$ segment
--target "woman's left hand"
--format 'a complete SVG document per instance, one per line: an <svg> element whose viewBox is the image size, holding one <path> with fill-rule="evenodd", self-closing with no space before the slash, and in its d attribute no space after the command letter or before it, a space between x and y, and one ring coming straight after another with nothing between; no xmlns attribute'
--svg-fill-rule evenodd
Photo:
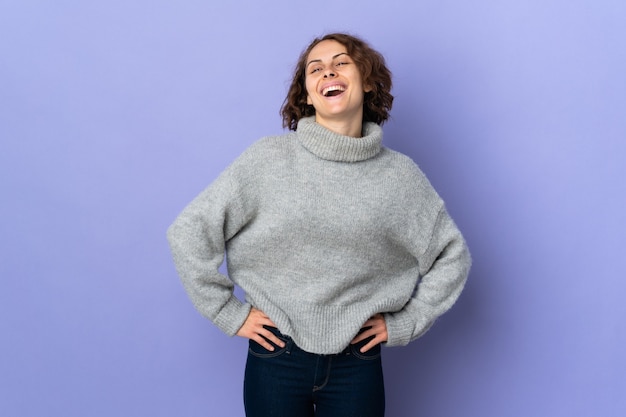
<svg viewBox="0 0 626 417"><path fill-rule="evenodd" d="M385 320L383 314L377 314L372 317L363 324L362 328L366 329L355 337L351 342L351 344L355 344L372 336L375 337L360 349L360 353L364 353L378 344L387 341L388 337L387 329Z"/></svg>

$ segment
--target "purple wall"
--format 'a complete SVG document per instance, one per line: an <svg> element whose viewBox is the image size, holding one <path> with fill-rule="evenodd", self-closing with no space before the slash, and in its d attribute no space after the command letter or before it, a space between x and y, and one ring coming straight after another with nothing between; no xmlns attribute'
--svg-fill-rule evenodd
<svg viewBox="0 0 626 417"><path fill-rule="evenodd" d="M180 209L246 147L262 135L281 133L279 111L296 57L313 36L332 30L348 30L364 37L385 54L395 77L393 120L385 128L386 144L413 157L434 183L469 241L475 261L468 286L457 305L423 338L407 347L384 350L389 416L614 417L626 414L626 312L624 271L626 224L626 2L615 0L443 1L340 1L320 3L285 1L183 2L136 0L43 2L8 0L0 3L0 336L0 414L4 416L239 416L246 343L225 336L193 310L174 271L164 232Z"/></svg>

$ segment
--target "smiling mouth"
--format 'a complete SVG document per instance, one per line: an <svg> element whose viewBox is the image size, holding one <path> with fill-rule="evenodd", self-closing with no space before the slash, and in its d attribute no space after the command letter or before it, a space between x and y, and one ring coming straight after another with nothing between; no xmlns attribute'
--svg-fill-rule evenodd
<svg viewBox="0 0 626 417"><path fill-rule="evenodd" d="M336 96L344 92L346 89L344 86L340 85L332 85L327 87L322 90L322 95L326 97L331 97Z"/></svg>

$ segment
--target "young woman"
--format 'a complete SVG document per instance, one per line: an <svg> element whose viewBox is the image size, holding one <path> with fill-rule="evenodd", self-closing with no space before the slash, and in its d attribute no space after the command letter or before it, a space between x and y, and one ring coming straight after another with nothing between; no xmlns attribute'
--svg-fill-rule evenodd
<svg viewBox="0 0 626 417"><path fill-rule="evenodd" d="M250 339L244 385L246 416L323 417L384 416L384 389L380 353L381 345L402 346L422 335L457 299L466 281L471 261L464 239L447 212L443 202L418 167L408 157L382 146L382 129L392 105L391 76L382 56L360 39L346 34L331 34L314 40L300 57L282 112L283 123L292 133L260 139L235 160L208 188L191 202L168 229L168 237L179 275L195 307L227 334ZM232 294L235 283L245 291L245 302ZM217 272L227 252L228 277Z"/></svg>

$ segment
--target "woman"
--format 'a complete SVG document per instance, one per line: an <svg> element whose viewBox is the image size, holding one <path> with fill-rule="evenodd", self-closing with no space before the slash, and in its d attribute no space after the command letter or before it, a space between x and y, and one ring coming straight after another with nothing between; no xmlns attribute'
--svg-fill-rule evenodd
<svg viewBox="0 0 626 417"><path fill-rule="evenodd" d="M382 124L387 120L392 103L390 74L381 55L359 39L345 34L332 34L314 40L301 55L282 112L284 125L294 132L261 139L244 152L212 184L186 207L167 232L177 270L196 308L227 334L250 339L244 386L246 416L368 416L384 416L384 390L380 354L381 344L399 347L421 336L458 298L470 268L470 256L463 237L447 213L444 204L420 170L409 158L382 146ZM217 272L227 252L229 278ZM246 293L245 303L233 296L234 283Z"/></svg>

